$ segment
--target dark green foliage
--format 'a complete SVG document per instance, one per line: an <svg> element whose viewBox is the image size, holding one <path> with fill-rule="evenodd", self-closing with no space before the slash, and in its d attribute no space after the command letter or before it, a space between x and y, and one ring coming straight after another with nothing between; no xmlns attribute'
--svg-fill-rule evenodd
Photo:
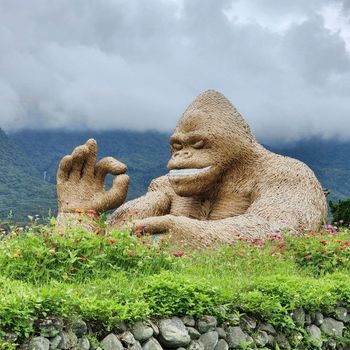
<svg viewBox="0 0 350 350"><path fill-rule="evenodd" d="M334 223L340 226L349 226L350 222L350 199L345 199L347 200L339 201L335 204L331 201L330 200L329 204L333 219L333 223Z"/></svg>
<svg viewBox="0 0 350 350"><path fill-rule="evenodd" d="M10 215L16 221L21 221L26 219L27 215L38 215L48 217L49 208L56 208L56 200L55 187L51 184L41 180L39 172L28 157L19 149L13 141L9 139L4 132L0 129L0 219L4 220Z"/></svg>

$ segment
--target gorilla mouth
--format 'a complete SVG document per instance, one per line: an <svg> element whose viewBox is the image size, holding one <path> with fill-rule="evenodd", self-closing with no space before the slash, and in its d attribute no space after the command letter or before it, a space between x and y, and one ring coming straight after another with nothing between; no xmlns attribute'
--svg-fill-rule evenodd
<svg viewBox="0 0 350 350"><path fill-rule="evenodd" d="M208 166L204 168L192 168L176 169L170 170L168 174L170 176L191 176L201 174L207 172L211 167L212 166Z"/></svg>

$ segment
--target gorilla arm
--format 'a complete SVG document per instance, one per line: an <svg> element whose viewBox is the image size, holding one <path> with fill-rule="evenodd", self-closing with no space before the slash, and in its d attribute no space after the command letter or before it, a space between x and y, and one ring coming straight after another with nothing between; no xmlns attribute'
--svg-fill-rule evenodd
<svg viewBox="0 0 350 350"><path fill-rule="evenodd" d="M252 203L245 214L218 220L199 220L180 216L168 215L157 217L151 217L141 220L136 220L135 225L145 226L147 231L158 233L170 232L171 236L171 242L182 247L204 247L216 244L229 244L242 237L249 239L263 239L282 230L287 230L296 233L301 225L312 228L316 228L324 222L326 213L326 205L322 190L313 174L302 163L293 164L292 168L281 169L281 164L279 170L261 176L260 183L257 184Z"/></svg>

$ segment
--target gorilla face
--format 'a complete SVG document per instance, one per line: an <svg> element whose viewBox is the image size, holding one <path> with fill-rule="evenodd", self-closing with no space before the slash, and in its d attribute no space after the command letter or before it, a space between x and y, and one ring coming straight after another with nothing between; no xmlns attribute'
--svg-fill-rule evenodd
<svg viewBox="0 0 350 350"><path fill-rule="evenodd" d="M207 127L203 121L204 119L202 113L197 112L189 117L177 127L170 140L171 148L171 158L168 164L169 174L168 172L169 180L175 192L181 196L188 196L199 195L209 191L217 182L225 170L223 159L227 160L227 156L223 156L221 150L217 148L217 142L220 137L208 132Z"/></svg>
<svg viewBox="0 0 350 350"><path fill-rule="evenodd" d="M212 157L210 147L210 140L195 132L187 133L176 132L171 138L171 143L172 155L168 164L169 174L168 174L170 182L175 192L181 196L191 196L200 194L208 191L215 183L223 171L222 167L216 162L214 157Z"/></svg>
<svg viewBox="0 0 350 350"><path fill-rule="evenodd" d="M169 174L169 180L175 192L181 196L190 196L203 194L209 191L220 182L223 174L230 168L234 168L241 162L246 160L255 144L254 139L247 124L227 99L222 95L214 91L207 91L199 96L188 108L180 120L170 140L171 148L171 158L168 164Z"/></svg>

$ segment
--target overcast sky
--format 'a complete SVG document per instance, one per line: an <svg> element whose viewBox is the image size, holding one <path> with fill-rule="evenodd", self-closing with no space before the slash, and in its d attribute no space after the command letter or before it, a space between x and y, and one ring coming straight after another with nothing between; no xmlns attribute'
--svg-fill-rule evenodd
<svg viewBox="0 0 350 350"><path fill-rule="evenodd" d="M81 128L104 129L118 128L171 130L186 107L202 90L215 89L225 94L244 116L260 139L266 140L295 139L311 136L350 138L350 0L214 0L0 0L0 126L6 130L22 128Z"/></svg>

